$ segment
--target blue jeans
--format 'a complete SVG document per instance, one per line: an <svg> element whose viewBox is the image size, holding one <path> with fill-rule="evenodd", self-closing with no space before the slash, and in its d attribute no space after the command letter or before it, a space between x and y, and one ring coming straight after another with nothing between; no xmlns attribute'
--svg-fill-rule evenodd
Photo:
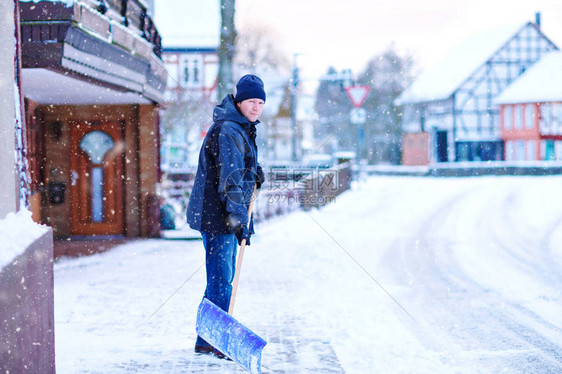
<svg viewBox="0 0 562 374"><path fill-rule="evenodd" d="M234 234L211 234L202 232L203 243L206 253L206 276L207 282L204 297L225 311L228 312L232 290L232 284L234 277L236 265L237 244L237 240ZM205 346L212 346L199 336L197 338L196 345Z"/></svg>

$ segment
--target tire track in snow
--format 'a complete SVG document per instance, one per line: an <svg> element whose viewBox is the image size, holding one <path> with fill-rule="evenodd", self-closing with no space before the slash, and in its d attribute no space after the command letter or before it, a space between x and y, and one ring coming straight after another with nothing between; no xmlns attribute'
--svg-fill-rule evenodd
<svg viewBox="0 0 562 374"><path fill-rule="evenodd" d="M560 346L556 345L536 331L514 319L522 313L529 315L529 310L505 300L495 291L484 287L475 280L466 275L459 265L453 250L459 244L469 245L472 243L458 243L451 232L443 233L441 229L447 222L463 222L460 214L462 206L467 200L478 196L480 189L473 188L442 203L430 212L414 234L405 240L395 244L400 247L401 261L410 278L411 299L416 305L418 310L413 312L418 316L423 316L419 327L411 326L420 338L430 349L443 352L443 363L447 365L475 366L487 371L505 369L529 372L559 372L562 367L561 351ZM486 211L474 215L489 218L490 212Z"/></svg>

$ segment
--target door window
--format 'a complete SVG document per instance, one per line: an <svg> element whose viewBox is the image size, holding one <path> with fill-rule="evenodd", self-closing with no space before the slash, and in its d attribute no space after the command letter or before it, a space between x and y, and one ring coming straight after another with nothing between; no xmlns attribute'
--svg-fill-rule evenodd
<svg viewBox="0 0 562 374"><path fill-rule="evenodd" d="M91 172L91 206L92 222L103 222L103 187L104 183L103 176L103 168L101 164L107 153L109 151L113 148L114 142L110 135L101 131L93 131L86 134L82 139L80 143L80 148L89 155L92 163Z"/></svg>

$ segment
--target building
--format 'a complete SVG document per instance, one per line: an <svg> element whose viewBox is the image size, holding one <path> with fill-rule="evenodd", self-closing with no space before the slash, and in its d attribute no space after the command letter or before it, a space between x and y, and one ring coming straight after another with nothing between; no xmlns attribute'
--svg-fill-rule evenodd
<svg viewBox="0 0 562 374"><path fill-rule="evenodd" d="M167 103L200 100L207 103L216 101L217 74L218 72L218 46L197 47L185 45L183 46L164 46L162 55L168 74L168 81L166 93L166 99Z"/></svg>
<svg viewBox="0 0 562 374"><path fill-rule="evenodd" d="M559 48L543 34L540 28L540 14L536 21L507 27L491 32L475 36L458 46L436 67L422 75L396 99L395 104L401 107L403 114L402 123L405 134L403 141L403 163L409 165L453 161L483 161L503 159L504 146L500 131L500 117L498 108L492 100L544 55Z"/></svg>
<svg viewBox="0 0 562 374"><path fill-rule="evenodd" d="M168 77L164 109L161 113L162 136L161 155L161 164L163 172L167 174L186 173L196 165L201 142L210 124L213 109L216 102L218 70L218 49L220 41L220 2L202 2L191 0L179 1L169 0L158 0L156 4L156 15L163 38L162 56L165 63Z"/></svg>
<svg viewBox="0 0 562 374"><path fill-rule="evenodd" d="M501 136L505 144L505 160L562 160L562 52L556 51L547 54L500 94L494 102L499 106L501 115Z"/></svg>
<svg viewBox="0 0 562 374"><path fill-rule="evenodd" d="M301 160L306 155L316 150L319 145L314 136L315 129L318 125L318 116L315 110L315 96L299 93L296 96L295 112L296 132L294 131L292 123L290 82L284 79L266 75L265 82L267 93L267 99L258 132L258 142L264 146L260 150L261 159L268 163L278 165L289 163L293 161L293 146L295 146L294 152L297 160Z"/></svg>
<svg viewBox="0 0 562 374"><path fill-rule="evenodd" d="M0 235L2 241L0 245L0 315L2 319L0 326L0 368L3 373L55 373L55 363L53 241L52 230L33 221L28 208L28 174L24 142L25 126L21 93L21 45L18 0L0 1L0 45L4 48L0 58L0 133L3 135L0 140Z"/></svg>
<svg viewBox="0 0 562 374"><path fill-rule="evenodd" d="M267 99L262 116L265 120L260 125L258 136L262 138L266 149L260 150L263 158L269 160L275 160L275 163L285 163L292 160L292 143L293 132L291 116L291 95L289 85L286 81L279 90L267 90Z"/></svg>
<svg viewBox="0 0 562 374"><path fill-rule="evenodd" d="M218 46L208 47L174 46L163 48L163 58L168 74L168 80L165 109L162 113L162 122L164 127L161 152L162 160L162 168L164 172L182 172L196 165L199 148L205 132L210 124L212 109L216 101L218 64Z"/></svg>
<svg viewBox="0 0 562 374"><path fill-rule="evenodd" d="M51 226L56 238L67 238L101 236L122 237L155 236L159 233L157 191L160 178L159 161L159 105L164 99L166 73L161 56L161 38L151 16L152 11L143 0L110 0L101 2L92 0L40 1L21 1L22 83L28 132L28 154L31 179L30 207L36 220Z"/></svg>

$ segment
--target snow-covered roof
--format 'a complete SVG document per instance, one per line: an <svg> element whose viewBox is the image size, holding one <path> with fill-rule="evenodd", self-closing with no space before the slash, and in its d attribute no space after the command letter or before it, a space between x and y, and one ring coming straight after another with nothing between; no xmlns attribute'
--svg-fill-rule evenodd
<svg viewBox="0 0 562 374"><path fill-rule="evenodd" d="M156 0L154 15L156 25L162 37L162 41L163 47L204 47L217 48L220 43L220 1L180 0Z"/></svg>
<svg viewBox="0 0 562 374"><path fill-rule="evenodd" d="M469 38L455 48L438 64L432 69L424 73L396 99L395 104L400 105L446 99L453 94L458 87L489 59L507 42L519 31L529 23L507 26L497 30L473 36Z"/></svg>
<svg viewBox="0 0 562 374"><path fill-rule="evenodd" d="M520 77L504 90L494 101L495 104L509 104L524 103L547 102L562 102L562 51L555 51L547 54L531 67Z"/></svg>

